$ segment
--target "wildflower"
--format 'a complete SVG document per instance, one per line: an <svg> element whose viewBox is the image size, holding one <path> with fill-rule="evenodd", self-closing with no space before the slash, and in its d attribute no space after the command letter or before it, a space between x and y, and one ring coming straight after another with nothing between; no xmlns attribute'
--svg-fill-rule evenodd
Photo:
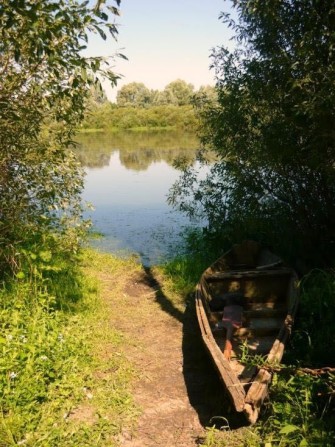
<svg viewBox="0 0 335 447"><path fill-rule="evenodd" d="M14 372L10 372L9 374L9 378L13 380L14 379L16 378L18 374Z"/></svg>
<svg viewBox="0 0 335 447"><path fill-rule="evenodd" d="M13 338L13 335L9 334L7 335L6 336L7 341L9 341L9 342L13 340L14 336Z"/></svg>
<svg viewBox="0 0 335 447"><path fill-rule="evenodd" d="M43 362L44 361L48 360L48 357L44 355L40 356L40 358Z"/></svg>

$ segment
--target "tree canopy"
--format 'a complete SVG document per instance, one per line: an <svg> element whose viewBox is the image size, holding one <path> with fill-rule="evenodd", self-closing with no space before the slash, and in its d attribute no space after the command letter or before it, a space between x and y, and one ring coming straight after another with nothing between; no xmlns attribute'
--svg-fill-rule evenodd
<svg viewBox="0 0 335 447"><path fill-rule="evenodd" d="M117 105L122 107L127 106L144 107L164 105L174 105L179 106L190 105L192 102L195 94L193 85L181 79L170 82L163 90L155 90L147 88L143 83L133 82L125 85L121 87L117 94ZM205 94L210 94L213 87L209 86L203 86L198 90Z"/></svg>
<svg viewBox="0 0 335 447"><path fill-rule="evenodd" d="M152 93L143 83L133 82L123 86L117 93L117 104L120 106L142 106L144 107L152 102Z"/></svg>
<svg viewBox="0 0 335 447"><path fill-rule="evenodd" d="M109 19L118 14L119 0L109 5L99 1L91 8L87 2L61 0L57 2L49 0L3 0L0 5L0 209L0 265L2 270L10 264L13 269L19 266L25 244L40 241L47 236L53 240L55 247L62 240L68 242L63 247L65 251L74 249L77 243L80 213L80 194L82 186L82 172L70 149L74 129L83 116L86 98L91 86L99 83L99 76L106 76L114 85L117 77L110 68L110 60L99 57L85 59L82 53L87 44L90 33L97 33L105 40L109 34L116 38L117 28Z"/></svg>
<svg viewBox="0 0 335 447"><path fill-rule="evenodd" d="M228 14L221 13L222 21L235 31L236 48L232 53L222 46L213 49L212 62L217 78L218 104L203 103L199 111L203 121L202 138L205 145L215 149L219 160L211 169L210 174L205 180L198 181L193 171L187 171L171 192L170 200L189 213L203 212L209 221L209 228L224 232L230 239L253 236L294 251L297 256L308 258L310 264L330 263L334 256L335 218L334 196L335 190L334 162L335 74L335 6L332 0L288 1L233 0L233 4L238 16L236 23Z"/></svg>

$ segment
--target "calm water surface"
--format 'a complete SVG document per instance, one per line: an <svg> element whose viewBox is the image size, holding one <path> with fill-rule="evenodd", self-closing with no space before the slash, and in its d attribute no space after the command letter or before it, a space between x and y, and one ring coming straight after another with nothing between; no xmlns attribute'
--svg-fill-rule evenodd
<svg viewBox="0 0 335 447"><path fill-rule="evenodd" d="M98 134L82 135L78 138L80 143L78 153L86 171L86 176L83 200L94 205L95 210L89 213L95 229L103 234L103 238L91 242L94 246L105 251L120 254L135 254L140 257L142 263L146 265L161 263L171 258L181 246L181 233L186 227L200 225L191 221L182 214L172 209L166 202L168 191L175 180L179 177L179 172L171 166L174 159L181 155L193 162L199 145L198 141L193 137L182 134L168 132L160 133L152 133Z"/></svg>

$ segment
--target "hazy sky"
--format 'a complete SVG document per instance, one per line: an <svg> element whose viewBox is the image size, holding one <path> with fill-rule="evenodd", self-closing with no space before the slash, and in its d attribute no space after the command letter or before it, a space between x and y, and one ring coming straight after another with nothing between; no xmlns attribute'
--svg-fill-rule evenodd
<svg viewBox="0 0 335 447"><path fill-rule="evenodd" d="M227 11L230 5L230 1L220 0L121 0L121 15L117 20L119 27L119 34L118 41L109 40L105 42L96 38L92 39L89 49L90 55L110 55L118 50L127 56L128 61L116 60L115 65L115 71L123 75L123 79L113 91L104 85L110 100L115 97L117 89L123 85L132 82L142 82L149 88L162 90L168 83L177 79L182 79L193 84L197 89L201 85L214 84L214 72L209 69L211 48L220 45L229 45L229 32L226 26L218 18L221 11Z"/></svg>

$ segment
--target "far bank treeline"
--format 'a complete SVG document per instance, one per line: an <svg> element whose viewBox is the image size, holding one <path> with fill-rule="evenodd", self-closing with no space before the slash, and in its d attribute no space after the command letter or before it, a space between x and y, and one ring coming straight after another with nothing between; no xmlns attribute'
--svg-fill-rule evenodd
<svg viewBox="0 0 335 447"><path fill-rule="evenodd" d="M81 127L82 131L93 130L117 130L134 129L138 130L145 129L181 129L193 131L197 126L197 119L193 104L205 101L216 101L216 92L214 87L207 85L195 90L193 85L179 79L170 83L161 91L147 88L143 83L133 82L125 85L117 91L116 103L109 102L103 91L93 89L89 101L87 113Z"/></svg>

